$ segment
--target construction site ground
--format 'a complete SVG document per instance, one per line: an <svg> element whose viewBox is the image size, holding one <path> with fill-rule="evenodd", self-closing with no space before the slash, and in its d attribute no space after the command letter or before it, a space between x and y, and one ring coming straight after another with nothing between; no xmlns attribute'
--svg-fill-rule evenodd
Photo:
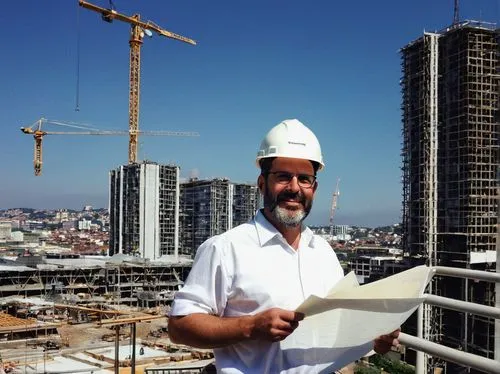
<svg viewBox="0 0 500 374"><path fill-rule="evenodd" d="M63 360L74 359L80 363L99 366L103 372L113 372L116 334L116 326L100 326L99 322L85 323L70 323L61 321L57 329L57 335L46 336L39 333L38 338L31 338L12 340L5 339L0 342L0 357L6 367L20 368L29 366L33 372L45 371L45 367ZM196 360L211 359L213 355L211 350L192 351L187 347L173 345L167 337L167 318L159 318L144 322L136 322L136 373L143 373L146 367L168 363ZM130 367L132 351L131 338L131 323L119 327L120 361L120 373L130 373ZM126 319L132 320L150 315L130 309L126 311ZM4 320L21 325L26 325L28 320L4 315ZM33 320L29 320L29 325L33 325Z"/></svg>
<svg viewBox="0 0 500 374"><path fill-rule="evenodd" d="M38 338L32 338L0 341L0 357L6 367L16 368L21 371L6 371L6 373L15 373L22 372L30 373L45 372L48 367L56 368L61 372L61 367L69 367L67 373L71 373L71 362L86 365L94 365L101 369L97 373L114 373L114 367L116 332L116 326L99 325L112 322L116 319L126 321L159 317L145 322L136 322L136 358L135 373L140 374L147 368L152 366L181 365L195 362L208 364L213 357L212 350L195 350L188 347L173 344L168 337L167 318L163 318L161 311L156 310L151 314L147 314L128 307L119 307L121 316L115 315L113 318L98 320L92 314L94 322L77 323L75 319L67 318L65 321L60 312L56 312L57 328L57 334L46 336L39 333ZM120 367L119 372L124 374L132 372L130 367L132 351L131 336L131 324L119 325L119 355ZM4 320L15 326L32 326L37 323L36 319L23 319L4 314L0 314ZM341 374L353 374L355 365L351 364L341 370ZM96 309L74 306L80 310L90 313ZM26 371L21 370L27 367L31 369Z"/></svg>

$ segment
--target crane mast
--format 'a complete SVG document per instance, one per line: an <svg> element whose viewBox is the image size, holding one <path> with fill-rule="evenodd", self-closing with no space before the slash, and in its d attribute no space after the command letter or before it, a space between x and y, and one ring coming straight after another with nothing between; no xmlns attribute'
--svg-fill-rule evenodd
<svg viewBox="0 0 500 374"><path fill-rule="evenodd" d="M34 146L34 170L35 176L37 176L41 175L42 165L42 146L43 134L37 133L35 133L34 136L35 141Z"/></svg>
<svg viewBox="0 0 500 374"><path fill-rule="evenodd" d="M119 13L113 9L106 9L90 3L83 0L79 0L79 5L87 9L100 13L103 19L107 22L112 22L114 19L131 24L131 28L129 44L130 46L130 62L129 85L129 141L128 160L129 164L137 162L137 153L139 129L140 82L140 73L141 57L140 53L143 40L145 34L152 35L152 31L162 36L181 41L189 44L196 45L195 41L191 39L169 31L162 28L150 21L144 22L140 20L140 15L136 14L129 16Z"/></svg>
<svg viewBox="0 0 500 374"><path fill-rule="evenodd" d="M339 187L340 178L338 178L337 181L335 190L333 193L332 198L332 202L330 214L330 236L333 237L334 225L334 216L337 206L337 202L339 194L340 194Z"/></svg>
<svg viewBox="0 0 500 374"><path fill-rule="evenodd" d="M140 27L136 25L132 25L130 43L130 67L129 100L129 149L128 153L129 157L129 164L137 162L137 147L138 135L137 135L139 119L139 107L140 103L139 99L140 95L140 50L143 38L140 34L144 35Z"/></svg>
<svg viewBox="0 0 500 374"><path fill-rule="evenodd" d="M42 125L45 121L45 119L41 118L34 123L31 127L21 127L21 131L26 134L33 135L35 141L34 144L34 158L33 160L35 177L41 175L42 166L43 162L42 143L44 135L46 135L46 132L41 130Z"/></svg>

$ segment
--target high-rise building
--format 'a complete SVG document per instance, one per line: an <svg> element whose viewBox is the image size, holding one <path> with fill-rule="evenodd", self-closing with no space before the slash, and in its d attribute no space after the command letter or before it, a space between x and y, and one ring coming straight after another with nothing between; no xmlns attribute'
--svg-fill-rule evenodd
<svg viewBox="0 0 500 374"><path fill-rule="evenodd" d="M257 185L245 183L233 183L232 202L232 223L231 227L235 227L246 222L253 217L257 210L261 205L261 195Z"/></svg>
<svg viewBox="0 0 500 374"><path fill-rule="evenodd" d="M109 254L123 253L137 255L145 258L156 259L163 255L178 255L179 221L179 167L174 165L162 165L148 161L139 163L124 165L110 172L110 244Z"/></svg>
<svg viewBox="0 0 500 374"><path fill-rule="evenodd" d="M248 221L254 214L259 205L259 191L256 185L231 183L228 179L199 180L194 179L182 184L180 188L181 192L180 204L181 218L181 236L180 253L187 254L194 254L199 245L211 236L220 234L238 225Z"/></svg>
<svg viewBox="0 0 500 374"><path fill-rule="evenodd" d="M426 33L402 49L402 101L403 123L402 163L403 201L403 240L405 251L425 256L429 265L436 265L494 271L498 245L498 171L500 166L499 127L500 54L499 29L490 24L465 21L436 33ZM494 359L495 343L495 325L493 319L425 305L424 328L425 337L462 350ZM431 281L431 292L445 297L494 306L494 285L465 279L446 277ZM434 365L447 367L446 373L476 372L449 364L430 360L428 373Z"/></svg>

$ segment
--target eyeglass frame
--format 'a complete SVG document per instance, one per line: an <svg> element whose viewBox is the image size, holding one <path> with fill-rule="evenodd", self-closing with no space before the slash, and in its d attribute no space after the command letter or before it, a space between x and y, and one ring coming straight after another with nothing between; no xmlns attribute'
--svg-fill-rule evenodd
<svg viewBox="0 0 500 374"><path fill-rule="evenodd" d="M286 179L280 180L277 177L275 182L281 185L286 185L290 183L294 177L297 177L297 183L300 187L305 188L313 188L317 180L317 176L303 173L292 173L285 171L268 171L261 174L265 176L272 174L276 176L280 173L282 177L286 177ZM300 180L301 177L306 179L305 181L308 185L304 185L304 180ZM309 179L313 179L310 182Z"/></svg>

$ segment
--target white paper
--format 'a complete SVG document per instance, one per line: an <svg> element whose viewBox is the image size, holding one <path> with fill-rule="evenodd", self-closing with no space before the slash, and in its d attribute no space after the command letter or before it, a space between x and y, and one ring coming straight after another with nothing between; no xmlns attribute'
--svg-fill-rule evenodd
<svg viewBox="0 0 500 374"><path fill-rule="evenodd" d="M423 293L432 276L431 268L424 266L419 266L369 284L360 286L352 272L346 276L323 298L312 295L295 310L306 315L305 319L299 323L299 327L288 337L280 343L283 350L303 350L324 356L320 361L326 362L327 359L340 364L340 360L345 364L353 361L365 354L371 349L370 343L377 337L391 332L399 328L424 300ZM360 346L364 346L365 352L360 353Z"/></svg>

